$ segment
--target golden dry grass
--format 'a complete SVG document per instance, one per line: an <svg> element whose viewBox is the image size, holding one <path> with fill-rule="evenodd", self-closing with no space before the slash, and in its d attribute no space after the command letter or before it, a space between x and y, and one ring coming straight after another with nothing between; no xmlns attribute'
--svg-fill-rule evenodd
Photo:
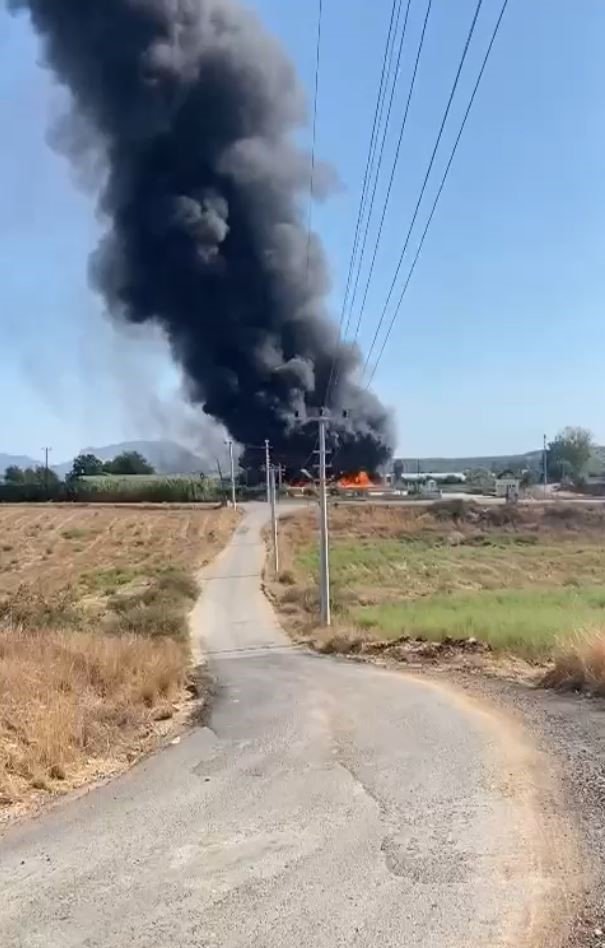
<svg viewBox="0 0 605 948"><path fill-rule="evenodd" d="M197 593L194 571L213 558L229 537L238 518L229 510L38 507L0 507L0 805L14 803L34 791L55 791L115 769L148 747L157 729L153 722L172 716L176 703L183 697L190 662L186 615Z"/></svg>
<svg viewBox="0 0 605 948"><path fill-rule="evenodd" d="M582 633L576 636L574 640L563 644L556 656L553 668L548 671L543 680L543 684L547 687L588 692L597 696L605 696L605 631L589 633Z"/></svg>
<svg viewBox="0 0 605 948"><path fill-rule="evenodd" d="M155 718L169 712L184 686L187 669L187 653L183 645L169 639L158 641L135 636L108 637L92 633L51 631L37 632L5 627L0 633L0 801L6 805L17 801L30 789L51 790L70 783L87 767L98 773L111 769L143 747Z"/></svg>

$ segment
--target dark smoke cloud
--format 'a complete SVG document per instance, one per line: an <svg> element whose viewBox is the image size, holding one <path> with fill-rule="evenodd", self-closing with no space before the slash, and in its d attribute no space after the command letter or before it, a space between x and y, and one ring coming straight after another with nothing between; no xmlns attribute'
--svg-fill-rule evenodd
<svg viewBox="0 0 605 948"><path fill-rule="evenodd" d="M224 424L238 442L253 445L268 436L285 462L297 465L314 446L315 429L303 422L308 408L322 403L334 357L339 367L333 405L349 409L348 421L338 421L339 467L377 467L391 452L390 416L376 399L354 382L360 359L355 349L342 347L324 306L329 283L323 250L314 236L309 243L303 220L310 159L292 144L292 133L305 119L305 102L290 64L253 15L231 0L12 0L13 9L26 8L44 42L46 62L72 93L74 110L70 123L62 125L61 144L76 164L101 156L107 171L98 204L109 231L91 260L91 278L114 317L132 323L158 323L167 335L174 356L184 371L188 398ZM330 188L330 172L319 166L315 192Z"/></svg>

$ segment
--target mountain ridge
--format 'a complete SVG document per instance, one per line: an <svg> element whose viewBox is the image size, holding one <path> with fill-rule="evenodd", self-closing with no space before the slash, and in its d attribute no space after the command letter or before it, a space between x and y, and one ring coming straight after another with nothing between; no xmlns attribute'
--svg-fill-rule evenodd
<svg viewBox="0 0 605 948"><path fill-rule="evenodd" d="M188 449L174 442L163 440L158 441L134 440L94 447L86 447L77 453L93 454L103 461L110 461L119 454L129 451L136 451L145 457L159 474L191 474L209 471L209 463ZM44 462L26 455L16 455L0 452L0 478L3 474L8 466L28 467L41 466ZM55 464L51 464L51 468L61 477L65 477L72 469L73 459Z"/></svg>
<svg viewBox="0 0 605 948"><path fill-rule="evenodd" d="M168 440L132 440L101 446L84 448L80 453L92 453L104 461L110 461L117 455L127 451L136 451L143 455L160 474L193 474L203 472L208 473L212 465L211 459L205 459L179 444ZM396 458L404 463L404 473L416 473L419 467L422 472L443 473L495 467L499 470L509 466L514 468L539 466L542 462L542 450L535 450L517 454L486 455L447 457ZM16 455L0 452L0 478L8 466L34 467L43 465L43 458L35 459L26 455ZM605 446L594 446L591 468L595 473L605 470ZM59 476L64 477L71 470L73 459L50 466Z"/></svg>
<svg viewBox="0 0 605 948"><path fill-rule="evenodd" d="M394 460L404 463L404 473L417 473L419 465L421 472L430 473L450 473L482 468L490 470L495 466L498 470L508 467L516 469L534 467L542 464L543 450L539 449L518 454L486 455L459 457L437 457L409 458L399 457ZM605 446L594 445L590 467L595 473L605 469Z"/></svg>

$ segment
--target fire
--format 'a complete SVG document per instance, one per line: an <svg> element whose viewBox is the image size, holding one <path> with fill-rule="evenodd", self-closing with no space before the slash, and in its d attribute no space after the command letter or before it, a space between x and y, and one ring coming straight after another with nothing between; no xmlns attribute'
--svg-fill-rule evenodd
<svg viewBox="0 0 605 948"><path fill-rule="evenodd" d="M353 489L357 490L364 489L368 489L374 486L372 481L366 471L362 471L355 475L347 475L338 481L337 486L341 489Z"/></svg>

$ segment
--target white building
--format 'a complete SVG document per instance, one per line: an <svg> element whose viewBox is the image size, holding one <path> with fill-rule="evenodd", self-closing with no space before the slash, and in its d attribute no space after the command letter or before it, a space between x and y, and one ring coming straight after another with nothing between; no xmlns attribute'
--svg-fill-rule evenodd
<svg viewBox="0 0 605 948"><path fill-rule="evenodd" d="M515 499L519 497L521 482L520 478L515 476L512 472L503 472L496 480L496 496L500 498L506 498Z"/></svg>

